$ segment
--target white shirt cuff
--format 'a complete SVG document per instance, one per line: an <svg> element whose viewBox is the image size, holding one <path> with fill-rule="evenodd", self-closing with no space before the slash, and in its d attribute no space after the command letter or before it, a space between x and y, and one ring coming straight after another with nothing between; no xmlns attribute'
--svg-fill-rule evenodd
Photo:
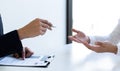
<svg viewBox="0 0 120 71"><path fill-rule="evenodd" d="M120 43L118 43L117 46L118 50L117 51L117 55L119 55L120 57Z"/></svg>
<svg viewBox="0 0 120 71"><path fill-rule="evenodd" d="M89 36L90 42L90 44L94 44L96 40L94 36Z"/></svg>

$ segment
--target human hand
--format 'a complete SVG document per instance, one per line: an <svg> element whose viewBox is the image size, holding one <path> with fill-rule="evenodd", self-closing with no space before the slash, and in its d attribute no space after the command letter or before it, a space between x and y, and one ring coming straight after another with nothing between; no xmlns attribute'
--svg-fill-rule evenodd
<svg viewBox="0 0 120 71"><path fill-rule="evenodd" d="M77 34L73 36L69 36L69 39L76 42L84 44L87 48L93 51L100 53L104 52L108 52L115 53L116 55L117 51L117 46L109 42L102 42L98 41L94 43L96 44L93 44L95 45L89 44L90 40L89 37L86 36L83 32L73 29L71 30L76 33L77 33Z"/></svg>
<svg viewBox="0 0 120 71"><path fill-rule="evenodd" d="M49 22L46 20L41 19L37 18L36 19L30 22L30 23L23 27L19 29L18 28L18 32L20 39L29 38L34 37L40 35L44 35L47 30L47 29L52 30L51 28L53 25Z"/></svg>
<svg viewBox="0 0 120 71"><path fill-rule="evenodd" d="M82 32L75 29L72 29L72 31L76 33L76 35L70 36L68 38L73 41L80 43L82 42L79 40L81 40L88 43L90 42L89 37L88 37Z"/></svg>
<svg viewBox="0 0 120 71"><path fill-rule="evenodd" d="M33 52L27 47L22 48L24 49L23 52L19 53L17 53L13 54L13 57L18 58L22 58L24 60L26 58L28 58L32 56L33 54Z"/></svg>
<svg viewBox="0 0 120 71"><path fill-rule="evenodd" d="M102 42L98 41L94 43L96 44L92 45L87 43L83 41L81 41L87 48L98 53L109 52L116 54L117 52L117 46L109 42Z"/></svg>

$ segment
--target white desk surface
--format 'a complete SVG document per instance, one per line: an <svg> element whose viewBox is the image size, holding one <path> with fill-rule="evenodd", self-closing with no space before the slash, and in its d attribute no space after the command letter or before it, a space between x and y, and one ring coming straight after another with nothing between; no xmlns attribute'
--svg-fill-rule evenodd
<svg viewBox="0 0 120 71"><path fill-rule="evenodd" d="M109 53L96 53L89 50L82 45L80 44L71 44L67 45L64 45L66 46L62 47L56 51L54 60L52 62L47 68L33 67L14 67L4 66L0 66L0 71L120 71L120 56L117 56L113 54Z"/></svg>

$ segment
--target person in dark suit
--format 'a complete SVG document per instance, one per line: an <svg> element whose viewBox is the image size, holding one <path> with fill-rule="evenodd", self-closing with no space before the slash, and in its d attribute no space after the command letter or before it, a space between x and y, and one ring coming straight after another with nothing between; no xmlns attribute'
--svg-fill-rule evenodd
<svg viewBox="0 0 120 71"><path fill-rule="evenodd" d="M52 25L52 24L46 20L41 19L37 18L32 21L25 26L17 30L14 30L5 34L3 32L3 27L1 15L0 16L0 57L3 57L11 54L15 54L16 57L20 57L17 55L22 54L22 58L29 57L34 53L29 49L30 48L25 47L25 52L23 51L24 47L22 45L21 40L28 38L31 38L39 35L43 35L45 34L47 29L51 30L53 29L51 29Z"/></svg>

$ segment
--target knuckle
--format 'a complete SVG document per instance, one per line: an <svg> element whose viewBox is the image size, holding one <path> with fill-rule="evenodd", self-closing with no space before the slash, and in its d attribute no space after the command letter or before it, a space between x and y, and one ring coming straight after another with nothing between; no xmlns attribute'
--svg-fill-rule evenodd
<svg viewBox="0 0 120 71"><path fill-rule="evenodd" d="M36 18L36 20L41 20L38 18Z"/></svg>

